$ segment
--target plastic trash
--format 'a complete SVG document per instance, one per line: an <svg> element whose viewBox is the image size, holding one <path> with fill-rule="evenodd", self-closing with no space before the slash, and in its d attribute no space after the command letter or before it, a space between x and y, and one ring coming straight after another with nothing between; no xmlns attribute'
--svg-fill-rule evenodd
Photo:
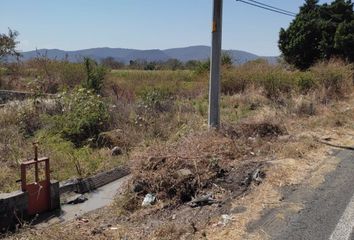
<svg viewBox="0 0 354 240"><path fill-rule="evenodd" d="M149 193L144 197L143 203L142 201L142 206L150 206L155 203L156 199L156 198L153 194Z"/></svg>

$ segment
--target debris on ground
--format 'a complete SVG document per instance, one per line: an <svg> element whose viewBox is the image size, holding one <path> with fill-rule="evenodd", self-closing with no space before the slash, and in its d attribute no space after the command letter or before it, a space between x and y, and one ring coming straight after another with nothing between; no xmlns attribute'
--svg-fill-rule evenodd
<svg viewBox="0 0 354 240"><path fill-rule="evenodd" d="M111 150L111 155L113 156L117 156L122 154L123 152L123 151L120 147L116 146Z"/></svg>
<svg viewBox="0 0 354 240"><path fill-rule="evenodd" d="M177 177L183 177L181 178L185 177L188 177L192 175L193 175L192 171L188 169L181 169L176 172Z"/></svg>
<svg viewBox="0 0 354 240"><path fill-rule="evenodd" d="M261 169L257 169L253 172L252 176L252 180L257 183L260 184L263 180L265 176L265 173L260 170Z"/></svg>
<svg viewBox="0 0 354 240"><path fill-rule="evenodd" d="M88 200L88 199L85 195L81 194L76 194L78 195L75 195L72 197L66 200L68 201L65 203L70 204L79 204L84 202Z"/></svg>
<svg viewBox="0 0 354 240"><path fill-rule="evenodd" d="M291 140L292 136L290 135L280 135L282 136L278 136L278 140L280 141L284 141L285 142Z"/></svg>
<svg viewBox="0 0 354 240"><path fill-rule="evenodd" d="M101 227L95 227L91 232L92 235L95 235L102 234L105 229Z"/></svg>
<svg viewBox="0 0 354 240"><path fill-rule="evenodd" d="M188 204L189 206L194 207L198 207L217 203L221 202L214 199L213 199L211 194L208 194L194 199L189 203Z"/></svg>
<svg viewBox="0 0 354 240"><path fill-rule="evenodd" d="M332 141L334 139L331 137L324 137L323 140L326 141Z"/></svg>
<svg viewBox="0 0 354 240"><path fill-rule="evenodd" d="M78 218L77 220L79 224L84 224L89 222L89 219L85 218Z"/></svg>
<svg viewBox="0 0 354 240"><path fill-rule="evenodd" d="M240 183L243 185L248 186L253 182L258 185L258 184L262 183L262 182L265 177L265 173L258 168L257 169L247 175L245 179Z"/></svg>
<svg viewBox="0 0 354 240"><path fill-rule="evenodd" d="M174 207L188 203L189 206L195 207L219 203L231 196L238 196L247 190L250 184L242 184L242 180L247 179L259 184L264 177L260 163L255 161L248 161L243 163L243 158L248 157L256 158L256 154L249 156L249 150L236 145L234 140L226 136L221 132L205 132L192 134L186 137L179 142L161 146L157 145L138 155L133 157L132 166L132 183L131 187L133 194L142 200L152 193L161 202ZM271 129L278 129L275 126Z"/></svg>
<svg viewBox="0 0 354 240"><path fill-rule="evenodd" d="M150 194L146 194L146 196L145 196L143 201L142 204L143 207L150 206L154 204L156 200L156 198L153 194L149 193Z"/></svg>
<svg viewBox="0 0 354 240"><path fill-rule="evenodd" d="M221 225L225 227L228 223L235 220L234 217L231 216L227 214L223 214L221 217L222 220L217 224L220 225Z"/></svg>

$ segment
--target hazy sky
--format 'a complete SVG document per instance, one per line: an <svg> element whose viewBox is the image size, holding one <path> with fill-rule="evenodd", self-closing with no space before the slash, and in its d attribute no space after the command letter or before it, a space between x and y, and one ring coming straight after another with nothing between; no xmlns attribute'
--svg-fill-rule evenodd
<svg viewBox="0 0 354 240"><path fill-rule="evenodd" d="M19 31L20 49L25 51L43 48L56 48L66 50L73 50L97 47L113 47L147 49L157 48L162 49L195 45L210 45L211 27L212 0L1 0L0 9L0 33L7 32L8 27ZM223 49L235 49L248 51L260 55L279 55L277 44L279 29L288 26L292 18L253 7L231 0L224 0L224 6ZM294 12L298 12L299 7L303 4L304 0L257 0L262 2Z"/></svg>

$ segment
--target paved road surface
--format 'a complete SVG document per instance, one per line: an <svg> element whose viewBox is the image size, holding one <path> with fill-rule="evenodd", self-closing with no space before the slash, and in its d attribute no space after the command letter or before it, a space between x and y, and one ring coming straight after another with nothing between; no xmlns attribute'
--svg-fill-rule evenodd
<svg viewBox="0 0 354 240"><path fill-rule="evenodd" d="M279 209L268 212L261 220L256 223L254 228L262 228L268 235L271 239L282 240L354 240L354 155L354 151L346 150L341 150L336 153L336 157L342 159L335 171L331 172L326 178L325 182L315 191L304 188L294 189L288 195L284 201L303 203L305 207L299 212L295 212L287 214L282 221L274 220L279 214Z"/></svg>

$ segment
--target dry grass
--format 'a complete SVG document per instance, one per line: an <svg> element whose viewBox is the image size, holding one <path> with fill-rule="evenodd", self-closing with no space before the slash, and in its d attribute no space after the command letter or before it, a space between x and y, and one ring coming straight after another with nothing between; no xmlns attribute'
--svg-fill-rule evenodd
<svg viewBox="0 0 354 240"><path fill-rule="evenodd" d="M200 76L195 76L188 72L159 72L121 71L111 73L104 94L115 107L111 109L111 123L108 135L109 146L122 145L128 153L129 163L133 170L133 182L127 189L127 193L112 206L90 217L88 224L77 221L63 225L54 226L46 231L25 231L22 236L37 239L61 238L69 239L120 239L125 237L155 239L267 239L265 232L247 233L247 223L259 218L263 210L283 205L280 188L287 185L307 183L310 187L315 187L323 181L323 176L334 168L336 163L327 161L328 148L315 140L330 136L336 144L352 144L349 135L354 135L354 106L352 66L336 61L318 64L307 72L291 71L278 66L270 66L264 63L251 63L225 70L223 78L223 92L221 108L223 126L220 132L209 132L206 125L207 101L206 93L207 81ZM223 199L235 190L229 186L236 186L249 171L262 165L266 172L266 180L260 185L251 184L244 195L232 199L222 207L208 206L198 209L192 209L184 204L193 197L210 192L218 199ZM89 175L96 169L106 168L119 159L109 159L107 148L101 148L82 156L94 156L86 162ZM148 192L155 193L160 201L151 208L140 208L143 195ZM70 151L59 151L48 144L45 151L56 159L66 157L57 153ZM229 214L235 217L225 226L219 224L222 214ZM288 212L297 212L302 206L296 203L286 203ZM92 232L103 224L112 224L114 231L107 227L98 235ZM188 169L192 173L185 178L175 174L182 169ZM155 93L147 96L170 96L167 98L144 98L142 92ZM139 183L143 185L142 190L135 194L132 188ZM69 236L65 233L70 229L79 231ZM56 170L70 163L65 162L57 165ZM220 179L230 180L230 184L219 183ZM244 212L235 213L234 209L245 208ZM6 169L2 175L6 176L10 173ZM10 124L7 119L0 121ZM67 177L75 173L69 171Z"/></svg>

